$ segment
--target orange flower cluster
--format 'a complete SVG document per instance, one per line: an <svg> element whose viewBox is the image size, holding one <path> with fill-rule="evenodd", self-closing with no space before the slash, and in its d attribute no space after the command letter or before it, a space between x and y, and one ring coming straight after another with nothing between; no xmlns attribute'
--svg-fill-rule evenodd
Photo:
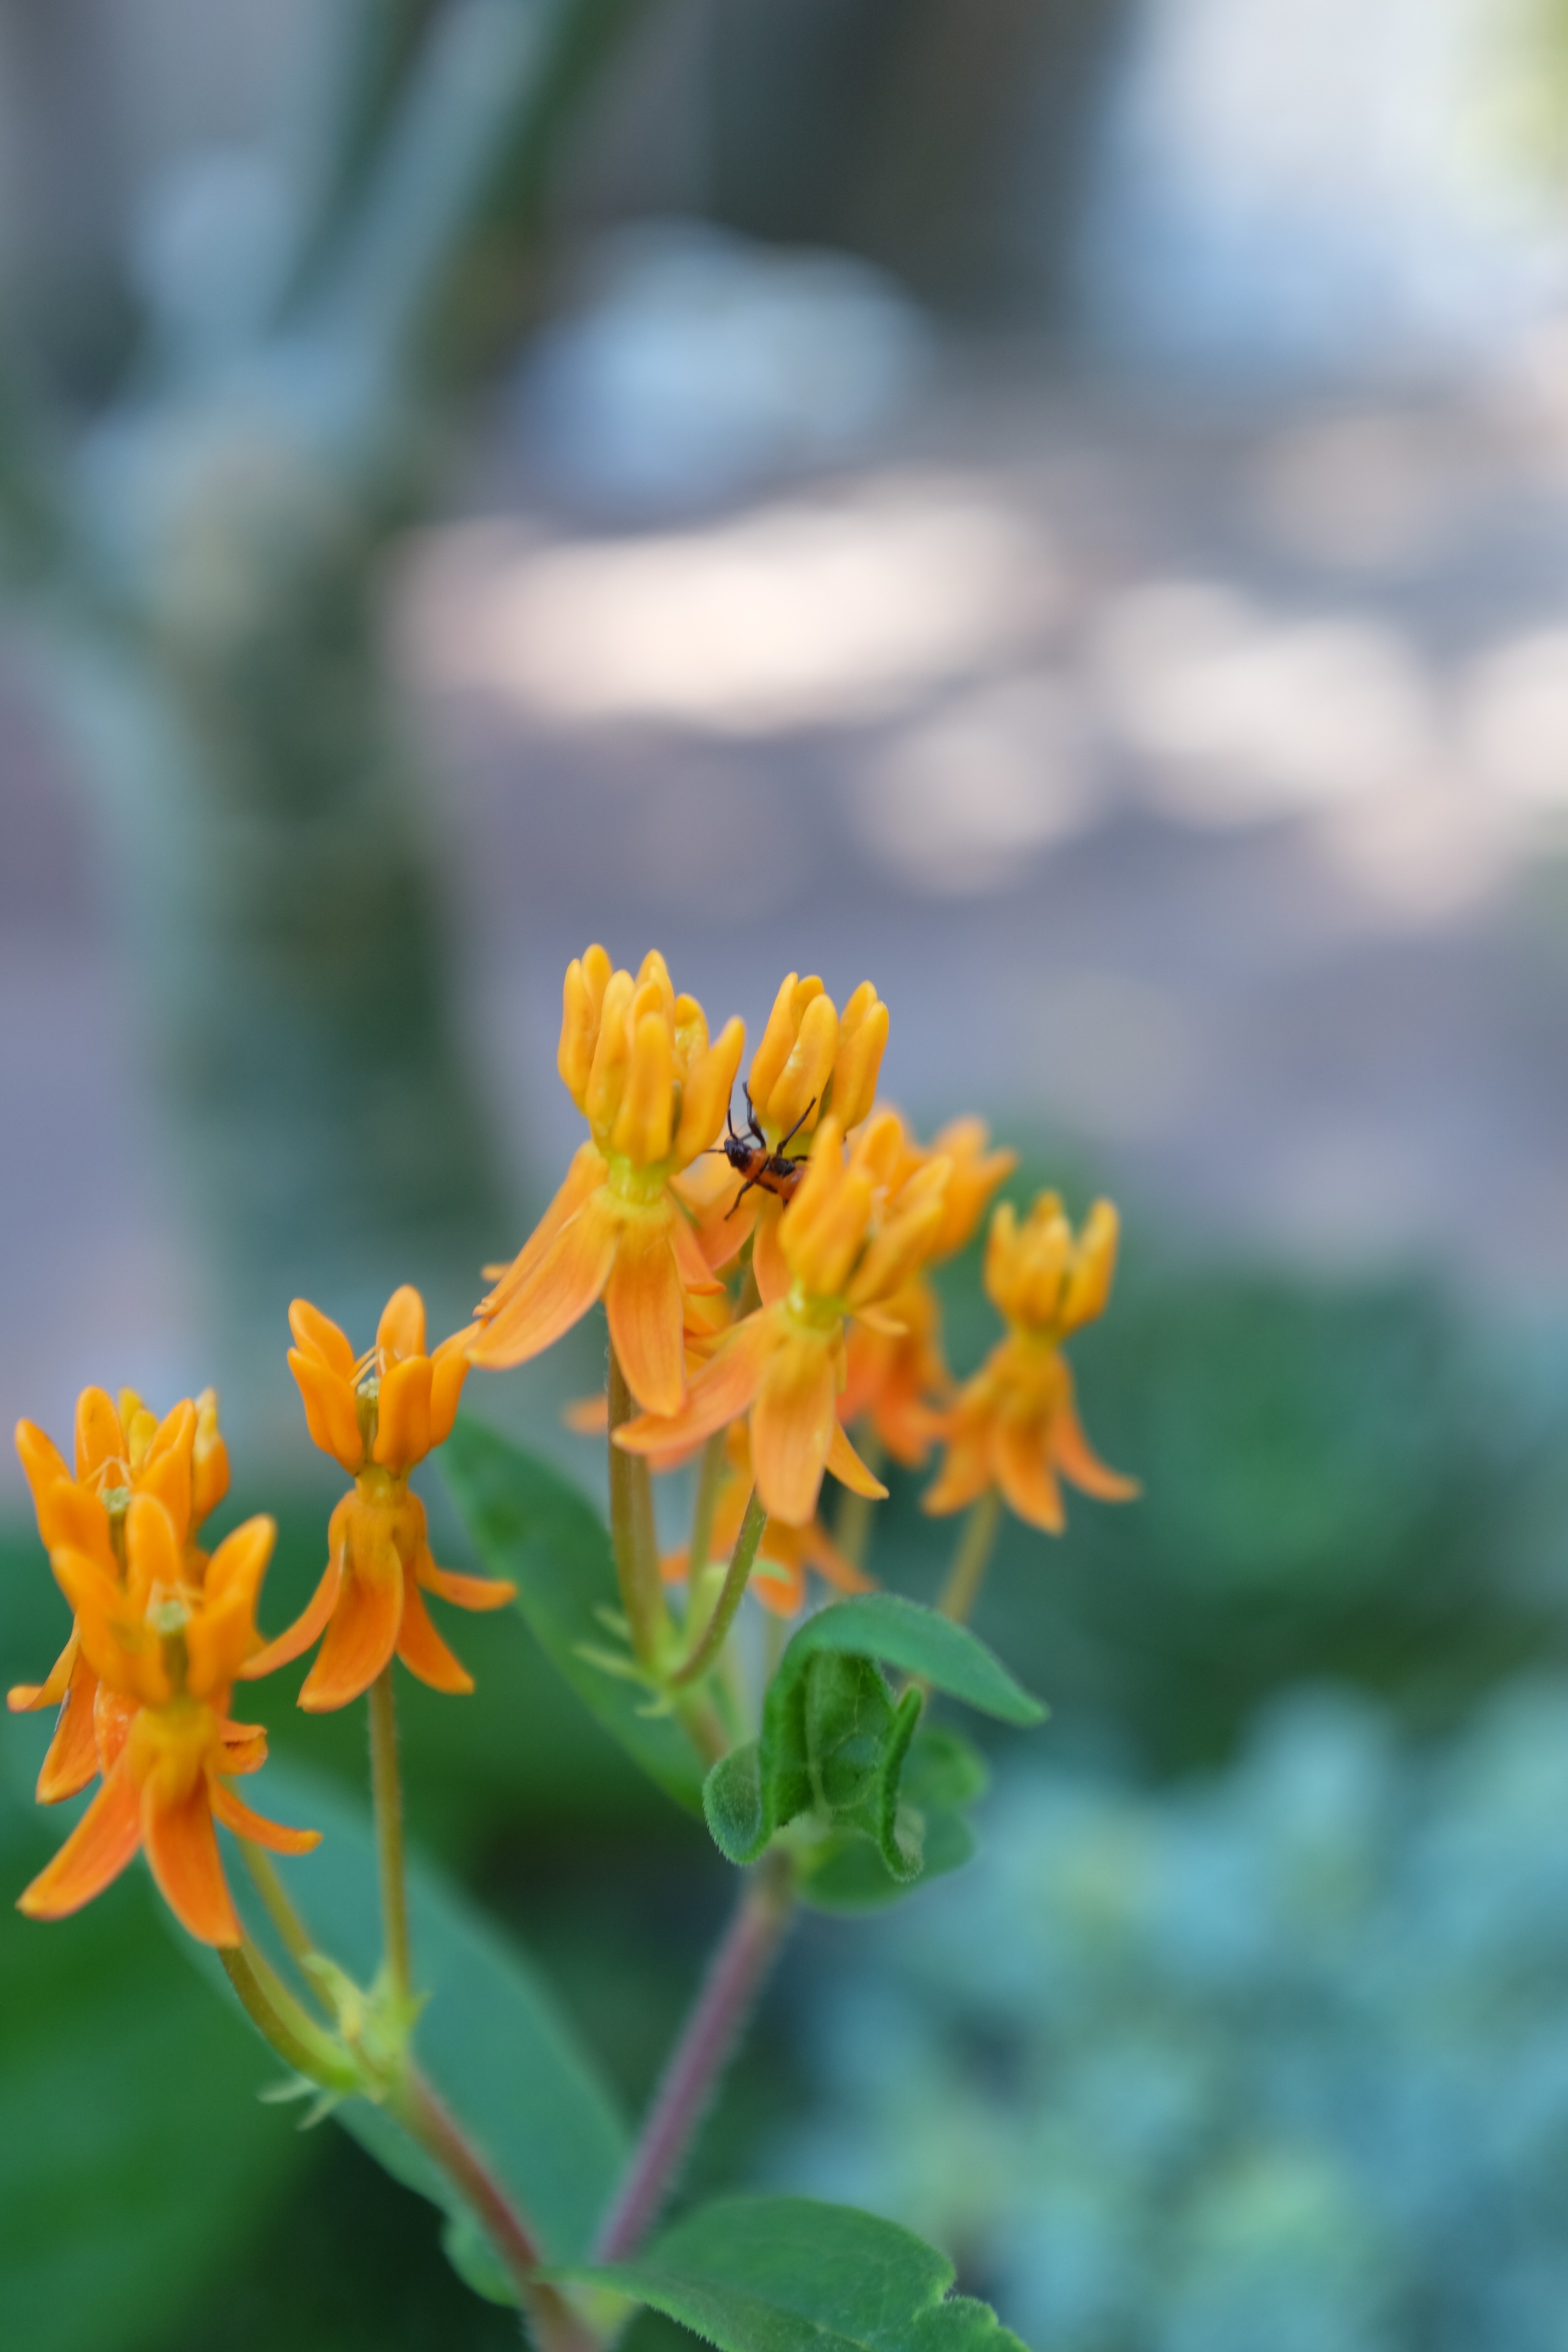
<svg viewBox="0 0 1568 2352"><path fill-rule="evenodd" d="M303 1399L310 1436L355 1480L329 1519L329 1562L310 1603L293 1626L247 1663L247 1679L295 1660L324 1634L321 1650L300 1694L299 1704L311 1713L339 1709L365 1692L395 1654L418 1679L445 1693L470 1693L474 1682L433 1625L422 1596L426 1591L469 1612L497 1610L515 1596L510 1583L440 1570L431 1554L424 1504L407 1486L408 1473L450 1433L468 1368L468 1328L426 1352L426 1312L419 1292L405 1285L394 1293L381 1317L374 1347L358 1359L345 1333L308 1301L295 1300L289 1314L296 1344L288 1358Z"/></svg>
<svg viewBox="0 0 1568 2352"><path fill-rule="evenodd" d="M227 1465L212 1395L180 1403L161 1423L127 1391L117 1407L102 1390L88 1389L78 1402L75 1475L41 1430L24 1421L16 1439L56 1577L75 1614L71 1639L45 1685L10 1693L13 1709L62 1702L59 1722L37 1788L44 1802L75 1794L100 1773L103 1783L64 1846L19 1898L22 1910L40 1919L67 1916L101 1892L142 1849L169 1906L194 1936L216 1946L237 1944L241 1936L218 1854L215 1820L258 1844L294 1853L316 1845L316 1832L286 1830L251 1811L227 1784L265 1762L265 1732L229 1719L230 1687L258 1645L254 1603L276 1537L272 1520L256 1517L227 1537L209 1557L194 1538L227 1486Z"/></svg>
<svg viewBox="0 0 1568 2352"><path fill-rule="evenodd" d="M941 1475L923 1502L936 1515L957 1511L996 1486L1017 1516L1047 1532L1059 1534L1066 1521L1058 1474L1089 1494L1107 1501L1129 1500L1140 1492L1136 1483L1107 1468L1091 1451L1078 1418L1071 1371L1061 1351L1061 1340L1104 1311L1113 1278L1119 1234L1118 1215L1110 1202L1099 1201L1076 1238L1057 1193L1040 1194L1022 1224L1009 1203L995 1211L988 1240L984 1275L986 1291L1010 1327L980 1371L964 1386L946 1423L947 1451Z"/></svg>

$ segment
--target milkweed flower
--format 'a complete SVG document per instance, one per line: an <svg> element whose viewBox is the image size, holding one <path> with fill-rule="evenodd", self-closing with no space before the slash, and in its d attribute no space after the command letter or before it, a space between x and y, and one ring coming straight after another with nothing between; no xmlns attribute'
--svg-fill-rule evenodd
<svg viewBox="0 0 1568 2352"><path fill-rule="evenodd" d="M748 1073L746 1097L769 1150L778 1150L788 1138L791 1157L806 1157L823 1120L832 1116L841 1135L859 1126L871 1110L889 1030L889 1012L868 980L857 988L839 1013L819 976L791 973L782 982ZM711 1177L693 1171L679 1189L697 1216L703 1251L715 1269L731 1264L752 1232L764 1265L777 1265L777 1228L783 1202L759 1185L737 1200L731 1171L721 1166Z"/></svg>
<svg viewBox="0 0 1568 2352"><path fill-rule="evenodd" d="M768 1518L758 1541L751 1589L760 1602L774 1614L787 1618L798 1612L805 1599L807 1570L814 1570L837 1591L850 1593L873 1590L875 1582L844 1554L817 1517L805 1527L791 1527ZM726 1470L713 1510L705 1563L729 1560L739 1537L753 1482L746 1423L735 1423L728 1433ZM687 1583L692 1575L689 1548L663 1555L660 1565L665 1583Z"/></svg>
<svg viewBox="0 0 1568 2352"><path fill-rule="evenodd" d="M474 1682L436 1630L423 1601L426 1591L470 1612L498 1609L515 1596L513 1584L442 1570L431 1556L424 1504L407 1486L408 1474L451 1432L466 1372L470 1328L453 1335L426 1354L425 1308L418 1291L405 1285L394 1293L381 1317L375 1345L358 1360L345 1333L309 1302L296 1299L289 1312L294 1340L288 1360L301 1393L310 1436L355 1480L329 1521L329 1563L314 1595L300 1619L241 1670L247 1680L294 1660L322 1635L321 1651L299 1695L300 1706L315 1713L342 1707L362 1695L396 1654L419 1679L445 1693L469 1693Z"/></svg>
<svg viewBox="0 0 1568 2352"><path fill-rule="evenodd" d="M810 1525L826 1470L858 1493L879 1498L886 1491L857 1455L837 1416L837 1401L845 1373L845 1327L852 1316L877 1322L882 1306L920 1263L941 1221L948 1163L937 1160L922 1170L878 1213L879 1188L867 1137L845 1160L842 1129L832 1116L820 1124L809 1166L779 1223L780 1251L789 1286L732 1328L690 1387L685 1406L671 1417L640 1416L616 1432L616 1444L653 1459L681 1451L746 1413L750 1415L750 1443L759 1496L768 1515L793 1528Z"/></svg>
<svg viewBox="0 0 1568 2352"><path fill-rule="evenodd" d="M43 1430L26 1419L17 1424L15 1442L32 1493L39 1532L47 1551L64 1544L118 1563L122 1552L125 1512L136 1494L155 1496L168 1510L185 1559L187 1581L200 1585L207 1559L195 1539L200 1527L228 1489L228 1462L214 1390L179 1402L160 1421L131 1389L121 1390L118 1404L100 1388L89 1387L78 1397L72 1470ZM61 1712L37 1784L39 1802L57 1802L79 1792L100 1769L93 1714L99 1680L73 1624L69 1640L43 1684L12 1687L6 1697L11 1711L34 1711L58 1704Z"/></svg>
<svg viewBox="0 0 1568 2352"><path fill-rule="evenodd" d="M18 1907L40 1920L65 1916L95 1897L143 1850L161 1894L190 1934L208 1945L234 1946L241 1936L219 1855L214 1822L272 1851L300 1854L319 1843L318 1832L286 1829L255 1813L236 1796L228 1782L259 1769L266 1757L265 1731L228 1720L231 1683L256 1647L255 1601L277 1533L270 1518L254 1517L221 1542L193 1582L191 1556L168 1507L150 1491L133 1494L124 1510L118 1549L103 1521L84 1514L50 1556L57 1579L75 1612L80 1650L99 1681L95 1714L101 1787L60 1851L23 1893Z"/></svg>
<svg viewBox="0 0 1568 2352"><path fill-rule="evenodd" d="M490 1370L520 1365L555 1343L604 1296L613 1346L634 1397L647 1411L673 1412L684 1395L683 1308L685 1295L717 1287L671 1179L713 1143L722 1126L743 1049L744 1025L733 1018L711 1044L703 1009L690 995L676 996L662 955L649 953L635 979L596 945L568 967L557 1067L592 1130L537 1229L477 1311L482 1329L468 1349L471 1362Z"/></svg>
<svg viewBox="0 0 1568 2352"><path fill-rule="evenodd" d="M949 1404L957 1388L941 1346L942 1314L928 1272L968 1244L994 1192L1018 1163L1016 1151L990 1149L987 1124L977 1118L964 1118L942 1129L928 1147L921 1147L900 1121L891 1181L903 1181L932 1158L945 1157L951 1164L943 1198L942 1218L923 1265L886 1305L887 1328L857 1324L848 1335L847 1378L838 1410L847 1427L865 1418L886 1453L907 1468L919 1468L942 1431L943 1418L936 1408Z"/></svg>
<svg viewBox="0 0 1568 2352"><path fill-rule="evenodd" d="M947 1451L940 1476L922 1500L925 1510L941 1515L959 1510L995 1486L1018 1517L1049 1533L1060 1533L1066 1522L1058 1476L1104 1501L1129 1500L1139 1493L1137 1483L1110 1470L1095 1456L1078 1420L1071 1371L1060 1349L1063 1339L1104 1311L1113 1279L1119 1234L1118 1213L1109 1201L1097 1202L1076 1238L1058 1194L1045 1192L1021 1223L1010 1203L994 1213L984 1273L987 1293L1010 1327L980 1371L963 1386L947 1424Z"/></svg>

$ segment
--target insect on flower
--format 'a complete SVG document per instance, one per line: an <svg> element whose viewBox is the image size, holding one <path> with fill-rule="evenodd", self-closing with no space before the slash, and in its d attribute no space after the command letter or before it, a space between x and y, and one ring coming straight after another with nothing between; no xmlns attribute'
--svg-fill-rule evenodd
<svg viewBox="0 0 1568 2352"><path fill-rule="evenodd" d="M757 1187L774 1195L784 1203L793 1198L807 1164L806 1155L791 1155L786 1150L816 1106L816 1097L813 1097L776 1149L771 1149L758 1121L749 1087L742 1084L747 1108L747 1137L736 1133L731 1110L726 1110L728 1135L710 1150L725 1157L732 1169L745 1179L726 1217L733 1216L748 1192Z"/></svg>

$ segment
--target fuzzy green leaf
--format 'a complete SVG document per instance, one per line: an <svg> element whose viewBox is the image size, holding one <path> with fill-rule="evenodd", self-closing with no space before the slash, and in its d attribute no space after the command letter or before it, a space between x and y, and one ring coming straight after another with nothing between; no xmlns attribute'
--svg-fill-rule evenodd
<svg viewBox="0 0 1568 2352"><path fill-rule="evenodd" d="M948 2259L905 2230L852 2209L790 2198L737 2198L705 2207L680 2221L632 2261L571 2275L619 2292L671 2317L721 2352L1027 2352L985 2304L950 2294L954 2270Z"/></svg>
<svg viewBox="0 0 1568 2352"><path fill-rule="evenodd" d="M880 1594L839 1603L809 1619L790 1642L766 1695L761 1738L720 1760L708 1775L702 1799L710 1833L728 1859L739 1865L755 1862L779 1830L804 1815L835 1834L827 1846L805 1856L808 1893L820 1869L825 1904L854 1907L917 1881L926 1865L928 1843L948 1869L965 1857L967 1835L954 1816L984 1781L973 1755L945 1732L936 1737L923 1803L901 1783L921 1706L921 1692L910 1687L896 1703L875 1661L881 1659L1010 1723L1035 1724L1046 1712L973 1635L936 1613L896 1596ZM889 1885L884 1887L854 1861L844 1864L845 1832L869 1839Z"/></svg>
<svg viewBox="0 0 1568 2352"><path fill-rule="evenodd" d="M415 2054L438 2095L485 2152L552 2259L571 2259L584 2252L625 2168L625 2130L595 2068L521 1953L443 1875L416 1855L408 1869L410 1927L416 1984L430 1996L415 2032ZM280 1874L319 1948L364 1985L374 1974L381 1941L377 1874L371 1816L335 1785L277 1762L268 1767L266 1793L275 1815L323 1830L319 1852L279 1863ZM355 2097L334 2109L334 2116L393 2176L441 2207L447 2216L447 2249L460 2274L479 2291L499 2298L509 2294L504 2273L478 2223L422 2152L384 2110ZM282 1970L287 1965L237 1859L229 1877L248 1927Z"/></svg>
<svg viewBox="0 0 1568 2352"><path fill-rule="evenodd" d="M558 1670L599 1722L668 1794L692 1812L701 1811L701 1769L691 1744L672 1717L648 1713L648 1694L639 1684L608 1673L590 1656L606 1643L602 1611L619 1609L619 1598L608 1532L589 1501L552 1466L468 1417L461 1415L440 1456L444 1476L486 1566L518 1585L517 1608Z"/></svg>
<svg viewBox="0 0 1568 2352"><path fill-rule="evenodd" d="M905 1761L899 1798L909 1825L921 1838L921 1884L959 1868L972 1857L976 1842L964 1812L984 1792L989 1777L984 1761L968 1741L948 1726L922 1722ZM882 1907L909 1891L910 1884L889 1872L877 1847L857 1832L837 1832L810 1847L802 1857L801 1897L814 1909L841 1914Z"/></svg>

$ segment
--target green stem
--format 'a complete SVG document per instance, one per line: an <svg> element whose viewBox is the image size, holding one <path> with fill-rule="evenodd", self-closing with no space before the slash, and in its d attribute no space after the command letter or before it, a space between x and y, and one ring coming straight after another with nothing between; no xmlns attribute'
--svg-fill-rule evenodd
<svg viewBox="0 0 1568 2352"><path fill-rule="evenodd" d="M991 1486L974 1505L966 1522L938 1606L941 1612L957 1623L967 1622L989 1563L1000 1521L1001 1502L996 1487Z"/></svg>
<svg viewBox="0 0 1568 2352"><path fill-rule="evenodd" d="M610 1520L617 1579L635 1654L644 1666L655 1664L669 1626L660 1572L649 1471L645 1458L626 1452L614 1443L616 1431L634 1416L637 1410L612 1342L608 1358Z"/></svg>
<svg viewBox="0 0 1568 2352"><path fill-rule="evenodd" d="M298 1964L315 1952L314 1943L289 1895L269 1854L252 1841L242 1837L237 1840L243 1859L273 1925L290 1958Z"/></svg>
<svg viewBox="0 0 1568 2352"><path fill-rule="evenodd" d="M454 2183L479 2221L518 2288L539 2352L599 2352L598 2343L555 2289L537 2280L543 2255L505 2190L419 2071L410 2062L397 2092L388 2104L397 2119Z"/></svg>
<svg viewBox="0 0 1568 2352"><path fill-rule="evenodd" d="M864 1569L876 1503L873 1498L845 1487L840 1493L834 1528L834 1541L853 1567ZM886 1458L885 1449L873 1429L864 1425L856 1432L855 1444L863 1462L873 1475L879 1475Z"/></svg>
<svg viewBox="0 0 1568 2352"><path fill-rule="evenodd" d="M359 2071L340 2042L323 2032L278 1979L256 1947L246 1937L238 1946L219 1948L218 1956L240 2002L270 2046L292 2071L327 2089L347 2094L362 2088Z"/></svg>
<svg viewBox="0 0 1568 2352"><path fill-rule="evenodd" d="M747 1875L736 1911L710 1963L708 1973L660 2082L621 2189L601 2231L595 2255L601 2263L624 2259L634 2253L655 2221L676 2179L794 1915L795 1873L788 1856L775 1849Z"/></svg>
<svg viewBox="0 0 1568 2352"><path fill-rule="evenodd" d="M708 1562L717 1503L725 1471L727 1431L720 1429L706 1441L700 1460L688 1554L689 1591L694 1593Z"/></svg>
<svg viewBox="0 0 1568 2352"><path fill-rule="evenodd" d="M711 1614L688 1656L669 1677L669 1686L676 1689L699 1680L719 1656L746 1590L767 1515L754 1487L750 1497L725 1578Z"/></svg>
<svg viewBox="0 0 1568 2352"><path fill-rule="evenodd" d="M368 1691L373 1795L379 1859L385 1960L395 1990L406 2000L412 1997L412 1975L407 1919L401 1789L391 1660Z"/></svg>

